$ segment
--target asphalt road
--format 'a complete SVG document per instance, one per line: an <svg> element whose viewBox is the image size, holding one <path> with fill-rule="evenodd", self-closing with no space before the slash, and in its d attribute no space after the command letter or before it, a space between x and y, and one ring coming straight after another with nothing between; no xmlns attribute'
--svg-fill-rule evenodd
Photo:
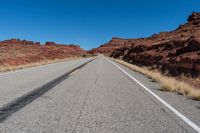
<svg viewBox="0 0 200 133"><path fill-rule="evenodd" d="M5 120L0 121L0 132L7 133L54 133L147 133L177 133L198 132L194 128L166 106L131 78L130 76L134 77L155 94L161 98L198 127L200 124L200 105L198 101L194 101L186 97L172 93L159 91L160 86L156 83L145 77L145 76L131 70L115 62L118 66L130 75L128 76L118 68L105 57L100 55L93 61L87 64L81 68L73 72L58 83L49 90L7 117Z"/></svg>
<svg viewBox="0 0 200 133"><path fill-rule="evenodd" d="M92 58L89 58L85 59L80 59L67 61L45 65L34 67L16 71L14 72L1 73L0 76L0 108L10 102L11 102L16 99L41 86L57 78L62 75L66 72L68 72L73 69L91 60L92 60Z"/></svg>

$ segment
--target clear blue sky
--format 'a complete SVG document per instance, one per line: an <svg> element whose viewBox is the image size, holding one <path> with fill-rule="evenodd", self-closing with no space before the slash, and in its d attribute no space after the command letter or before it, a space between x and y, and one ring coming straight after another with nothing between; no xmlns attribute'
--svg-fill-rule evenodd
<svg viewBox="0 0 200 133"><path fill-rule="evenodd" d="M58 43L73 43L78 44L85 49L91 49L109 41L113 37L132 38L149 36L154 33L157 33L161 31L167 31L175 29L180 24L185 23L188 16L194 11L200 11L200 0L1 0L0 7L0 40L12 38L18 38L42 42L49 41L54 41Z"/></svg>

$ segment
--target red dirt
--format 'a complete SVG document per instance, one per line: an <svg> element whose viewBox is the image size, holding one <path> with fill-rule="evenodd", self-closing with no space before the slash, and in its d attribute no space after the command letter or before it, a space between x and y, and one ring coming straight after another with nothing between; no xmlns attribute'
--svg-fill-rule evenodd
<svg viewBox="0 0 200 133"><path fill-rule="evenodd" d="M49 61L57 59L62 59L76 57L84 55L86 52L78 46L76 45L68 45L56 44L53 42L48 42L44 45L40 45L40 42L35 42L23 40L15 39L10 39L12 40L8 40L0 42L0 66L13 66L24 65L28 64L33 63L44 61Z"/></svg>

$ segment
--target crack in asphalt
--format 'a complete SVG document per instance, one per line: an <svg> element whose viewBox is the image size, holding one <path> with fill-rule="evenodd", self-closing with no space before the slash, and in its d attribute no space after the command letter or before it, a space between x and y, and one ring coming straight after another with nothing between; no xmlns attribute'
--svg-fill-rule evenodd
<svg viewBox="0 0 200 133"><path fill-rule="evenodd" d="M79 124L83 122L80 122L80 120L81 118L86 105L90 91L91 90L88 90L84 100L83 103L83 104L80 111L79 116L78 116L76 121L77 121L75 125L75 127L72 132L72 133L76 133L76 131L78 127ZM94 83L96 86L100 86L97 84L98 78L98 76L95 71L95 78Z"/></svg>
<svg viewBox="0 0 200 133"><path fill-rule="evenodd" d="M88 97L90 91L88 90L85 98L83 102L83 104L80 111L79 115L76 121L77 121L75 125L75 127L72 132L72 133L76 133L77 128L78 128L79 123L80 125L80 119L84 110Z"/></svg>
<svg viewBox="0 0 200 133"><path fill-rule="evenodd" d="M52 89L59 84L69 77L71 73L83 67L90 62L94 60L95 59L88 61L85 63L75 68L68 72L67 72L53 80L45 84L38 88L37 88L30 92L12 101L8 103L2 107L0 109L0 123L1 123L7 119L10 116L21 109L35 100L47 92Z"/></svg>

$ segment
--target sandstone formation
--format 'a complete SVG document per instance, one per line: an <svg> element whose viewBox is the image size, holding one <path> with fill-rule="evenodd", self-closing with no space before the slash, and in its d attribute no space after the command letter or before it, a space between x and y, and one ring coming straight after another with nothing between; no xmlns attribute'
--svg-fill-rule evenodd
<svg viewBox="0 0 200 133"><path fill-rule="evenodd" d="M100 46L101 47L95 48L93 49L88 51L88 53L93 54L97 53L101 53L106 55L110 55L115 49L125 46L123 45L130 40L126 39L116 38L112 38L112 40L105 44Z"/></svg>
<svg viewBox="0 0 200 133"><path fill-rule="evenodd" d="M55 42L46 42L45 45L49 46L53 46L56 45Z"/></svg>
<svg viewBox="0 0 200 133"><path fill-rule="evenodd" d="M47 42L46 45L41 45L40 42L36 42L16 39L12 39L10 40L1 41L0 44L0 66L10 66L25 65L31 63L39 62L42 61L46 61L51 60L68 58L80 56L84 55L86 52L78 46L76 45L71 46L73 45L56 44L52 42Z"/></svg>
<svg viewBox="0 0 200 133"><path fill-rule="evenodd" d="M179 26L176 30L169 32L162 32L158 34L155 34L150 37L146 38L132 39L126 39L114 38L108 43L90 51L90 53L103 53L115 58L120 58L128 62L139 65L144 66L149 66L160 69L164 72L168 72L172 75L179 75L183 73L189 74L193 76L197 76L200 75L200 13L196 13L194 12L188 19L187 23Z"/></svg>

